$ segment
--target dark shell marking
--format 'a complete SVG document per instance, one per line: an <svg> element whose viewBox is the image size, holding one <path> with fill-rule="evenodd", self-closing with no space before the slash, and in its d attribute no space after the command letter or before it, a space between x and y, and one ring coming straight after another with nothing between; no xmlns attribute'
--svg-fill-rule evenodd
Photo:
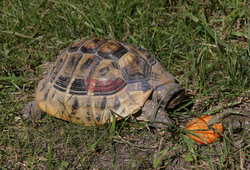
<svg viewBox="0 0 250 170"><path fill-rule="evenodd" d="M42 91L47 85L49 80L55 88L59 91L68 93L74 95L89 95L89 94L97 96L104 95L112 95L117 93L127 85L127 82L144 80L146 81L151 78L151 74L152 66L156 61L147 51L140 48L139 47L134 50L128 49L121 43L103 39L94 38L80 41L75 43L60 55L54 65L48 77L44 82L40 90ZM112 69L120 70L122 77L112 75ZM138 54L138 49L147 57L143 57ZM92 81L96 81L93 87L90 86ZM105 60L113 60L107 64L107 62L102 62ZM94 74L96 78L92 78ZM98 71L98 74L94 73Z"/></svg>
<svg viewBox="0 0 250 170"><path fill-rule="evenodd" d="M72 107L75 111L76 110L80 107L77 97L76 99L75 97Z"/></svg>
<svg viewBox="0 0 250 170"><path fill-rule="evenodd" d="M71 94L86 95L87 93L87 81L86 83L85 79L78 79L76 78L73 82L70 88L70 89L69 93Z"/></svg>
<svg viewBox="0 0 250 170"><path fill-rule="evenodd" d="M111 63L112 65L115 69L119 69L120 68L118 63L114 61Z"/></svg>
<svg viewBox="0 0 250 170"><path fill-rule="evenodd" d="M107 73L108 73L110 69L108 68L110 67L104 67L99 70L100 76L105 76L106 74Z"/></svg>
<svg viewBox="0 0 250 170"><path fill-rule="evenodd" d="M111 95L116 93L123 89L126 85L126 82L120 78L115 78L117 79L106 81L107 82L101 81L96 82L95 86L89 90L93 90L95 96L96 95Z"/></svg>
<svg viewBox="0 0 250 170"><path fill-rule="evenodd" d="M101 119L101 116L99 114L96 118L96 119L99 123Z"/></svg>
<svg viewBox="0 0 250 170"><path fill-rule="evenodd" d="M117 96L115 98L114 108L115 110L120 109L118 108L122 105L121 104Z"/></svg>
<svg viewBox="0 0 250 170"><path fill-rule="evenodd" d="M77 98L75 98L72 105L72 114L75 115L80 106Z"/></svg>
<svg viewBox="0 0 250 170"><path fill-rule="evenodd" d="M82 64L80 68L82 72L83 71L86 69L88 69L93 61L93 59L92 58L88 58L87 61Z"/></svg>
<svg viewBox="0 0 250 170"><path fill-rule="evenodd" d="M67 76L60 75L56 82L55 83L54 87L60 91L65 92L67 87L68 87L69 84L71 80L71 77Z"/></svg>
<svg viewBox="0 0 250 170"><path fill-rule="evenodd" d="M51 97L51 99L53 99L55 95L55 93L54 91Z"/></svg>
<svg viewBox="0 0 250 170"><path fill-rule="evenodd" d="M47 85L49 81L49 80L46 76L45 79L40 90L40 92L44 90L44 89Z"/></svg>
<svg viewBox="0 0 250 170"><path fill-rule="evenodd" d="M106 108L107 98L105 97L104 96L101 102L101 106L100 109L103 110Z"/></svg>
<svg viewBox="0 0 250 170"><path fill-rule="evenodd" d="M43 101L46 101L50 90L49 88L45 93L43 99Z"/></svg>

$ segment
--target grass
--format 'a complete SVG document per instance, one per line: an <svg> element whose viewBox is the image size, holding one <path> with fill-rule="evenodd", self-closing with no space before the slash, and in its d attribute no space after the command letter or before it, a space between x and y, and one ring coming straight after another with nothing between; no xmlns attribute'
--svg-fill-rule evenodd
<svg viewBox="0 0 250 170"><path fill-rule="evenodd" d="M140 1L89 0L83 1L45 0L39 1L1 0L0 5L0 111L0 169L75 169L107 168L120 169L184 168L211 169L249 169L249 116L249 35L248 5L246 1L239 0L202 2L197 0L191 1ZM40 120L29 122L23 122L19 114L25 103L32 100L36 86L43 76L43 64L50 61L54 61L58 53L74 41L86 37L96 36L122 41L143 47L156 57L168 71L178 78L181 84L185 87L188 98L177 108L169 111L171 115L178 123L173 129L172 134L168 133L163 136L153 130L149 130L146 123L135 122L129 118L123 121L113 123L105 127L85 127L53 118L47 115ZM225 124L223 137L214 143L207 145L197 145L187 137L183 128L186 123L195 117L205 114L218 114L229 108L232 109L229 119L229 124ZM243 122L243 126L239 126L239 122Z"/></svg>

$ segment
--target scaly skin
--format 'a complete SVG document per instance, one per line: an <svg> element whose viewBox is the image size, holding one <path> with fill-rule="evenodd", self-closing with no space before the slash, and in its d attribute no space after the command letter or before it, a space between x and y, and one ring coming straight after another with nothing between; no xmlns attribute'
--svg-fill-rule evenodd
<svg viewBox="0 0 250 170"><path fill-rule="evenodd" d="M40 119L42 114L44 113L36 106L36 102L35 101L31 101L33 102L30 102L24 106L21 112L23 120L25 121L28 120L33 120Z"/></svg>

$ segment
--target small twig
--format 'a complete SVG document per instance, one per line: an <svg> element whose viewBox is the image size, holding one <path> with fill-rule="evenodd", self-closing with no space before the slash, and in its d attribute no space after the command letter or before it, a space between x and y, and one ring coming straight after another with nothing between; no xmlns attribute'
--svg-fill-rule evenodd
<svg viewBox="0 0 250 170"><path fill-rule="evenodd" d="M159 153L161 151L162 143L164 138L163 136L160 140L158 150Z"/></svg>
<svg viewBox="0 0 250 170"><path fill-rule="evenodd" d="M221 113L214 116L208 121L207 126L209 127L217 123L220 123L223 119L224 121L224 118L228 116L231 112L231 109L227 109Z"/></svg>
<svg viewBox="0 0 250 170"><path fill-rule="evenodd" d="M217 112L225 108L226 108L228 109L226 109L221 113L218 114L214 116L208 121L207 126L210 127L215 124L218 123L222 122L227 116L230 116L228 115L232 113L237 114L241 114L237 112L236 112L230 108L228 107L231 107L237 105L241 103L241 101L237 101L239 102L230 103L225 106L222 106L218 108L213 109L205 113L212 112Z"/></svg>
<svg viewBox="0 0 250 170"><path fill-rule="evenodd" d="M244 168L244 159L241 148L240 151L240 169L243 170Z"/></svg>
<svg viewBox="0 0 250 170"><path fill-rule="evenodd" d="M228 103L227 105L218 107L205 112L204 114L207 114L213 112L217 112L223 109L231 107L238 105L242 103L241 101L239 101L232 103Z"/></svg>

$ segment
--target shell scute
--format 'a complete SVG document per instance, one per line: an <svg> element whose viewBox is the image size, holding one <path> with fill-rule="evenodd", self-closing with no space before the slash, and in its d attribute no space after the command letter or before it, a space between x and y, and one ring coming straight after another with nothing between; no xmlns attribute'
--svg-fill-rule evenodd
<svg viewBox="0 0 250 170"><path fill-rule="evenodd" d="M137 80L135 81L142 80L149 80L151 76L151 67L152 67L144 58L137 55L133 53L129 52L130 53L125 54L118 62L121 68L123 76L124 76L126 80L130 81Z"/></svg>
<svg viewBox="0 0 250 170"><path fill-rule="evenodd" d="M95 53L97 51L98 47L99 47L104 43L107 41L105 39L101 39L95 38L93 39L91 39L84 44L81 48L80 51L83 53Z"/></svg>
<svg viewBox="0 0 250 170"><path fill-rule="evenodd" d="M81 46L90 39L83 39L81 40L76 42L70 46L68 50L70 51L68 52L74 52L78 51Z"/></svg>
<svg viewBox="0 0 250 170"><path fill-rule="evenodd" d="M128 52L128 50L119 43L113 41L109 41L111 42L108 42L102 45L98 50L98 54L101 58L108 59L112 59L119 60L122 56Z"/></svg>

